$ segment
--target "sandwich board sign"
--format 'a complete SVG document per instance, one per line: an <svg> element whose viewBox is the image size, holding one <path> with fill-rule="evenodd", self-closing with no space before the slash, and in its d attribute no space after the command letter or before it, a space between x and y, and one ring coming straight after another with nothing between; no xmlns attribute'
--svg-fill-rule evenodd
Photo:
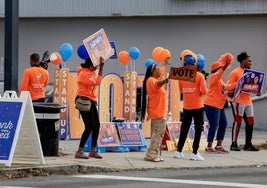
<svg viewBox="0 0 267 188"><path fill-rule="evenodd" d="M46 164L45 163L42 150L37 127L36 121L31 98L28 91L23 91L19 99L15 91L5 91L2 98L0 95L0 164L4 164L7 166L11 166L12 161L21 162L32 162L37 161L42 164Z"/></svg>

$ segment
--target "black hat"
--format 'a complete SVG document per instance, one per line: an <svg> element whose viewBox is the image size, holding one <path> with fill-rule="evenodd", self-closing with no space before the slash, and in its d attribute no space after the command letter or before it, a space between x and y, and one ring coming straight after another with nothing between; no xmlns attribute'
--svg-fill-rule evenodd
<svg viewBox="0 0 267 188"><path fill-rule="evenodd" d="M84 68L90 68L88 67L93 66L93 64L90 58L91 57L89 57L85 59L85 62L81 64L81 67Z"/></svg>
<svg viewBox="0 0 267 188"><path fill-rule="evenodd" d="M237 56L238 63L239 61L240 63L245 59L249 57L251 57L245 52L243 52L241 53Z"/></svg>

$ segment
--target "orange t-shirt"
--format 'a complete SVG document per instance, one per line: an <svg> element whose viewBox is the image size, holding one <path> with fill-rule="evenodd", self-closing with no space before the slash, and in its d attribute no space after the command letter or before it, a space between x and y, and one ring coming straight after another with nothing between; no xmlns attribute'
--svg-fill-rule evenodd
<svg viewBox="0 0 267 188"><path fill-rule="evenodd" d="M156 78L152 77L148 78L146 85L148 100L148 107L147 109L148 115L151 119L162 118L166 118L167 114L167 106L166 91L163 86L161 87L160 88L157 84L158 80Z"/></svg>
<svg viewBox="0 0 267 188"><path fill-rule="evenodd" d="M203 74L198 72L197 71L195 83L193 82L183 81L179 80L179 90L183 95L183 108L186 109L190 110L191 109L198 109L203 107L203 101L202 96L206 94L207 91L205 79Z"/></svg>
<svg viewBox="0 0 267 188"><path fill-rule="evenodd" d="M204 100L204 104L221 109L223 108L226 101L226 96L227 98L226 92L224 92L225 83L224 83L222 79L221 79L224 73L225 72L221 69L214 73L209 76L209 84L207 93Z"/></svg>
<svg viewBox="0 0 267 188"><path fill-rule="evenodd" d="M95 86L101 85L100 84L102 80L102 76L97 76L87 68L83 68L79 67L78 69L78 73L77 82L78 86L77 95L86 97L94 101L95 101L97 100L97 96L95 94L94 90Z"/></svg>
<svg viewBox="0 0 267 188"><path fill-rule="evenodd" d="M48 84L49 80L49 74L47 70L41 67L34 66L29 68L28 68L24 71L19 91L20 93L23 91L29 91L31 96L32 100L36 100L41 98L45 98L45 88Z"/></svg>
<svg viewBox="0 0 267 188"><path fill-rule="evenodd" d="M235 89L239 80L242 76L244 71L244 69L239 66L235 69L229 74L227 82L226 87L227 90L231 90ZM251 95L252 94L241 92L239 97L236 101L237 103L242 104L252 104Z"/></svg>

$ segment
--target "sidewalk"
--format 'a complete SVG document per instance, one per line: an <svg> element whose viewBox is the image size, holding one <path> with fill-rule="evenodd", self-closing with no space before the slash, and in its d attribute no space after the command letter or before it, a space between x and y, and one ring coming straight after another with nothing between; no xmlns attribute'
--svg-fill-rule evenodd
<svg viewBox="0 0 267 188"><path fill-rule="evenodd" d="M251 152L242 150L239 152L232 151L228 154L207 154L203 151L199 151L205 159L204 161L190 161L189 159L191 152L185 152L185 158L179 159L175 159L173 156L174 152L162 151L162 155L166 160L163 162L150 162L144 160L145 152L109 152L101 153L104 159L97 159L91 158L86 160L84 159L74 159L74 153L78 146L80 140L60 140L59 146L65 150L66 155L62 155L59 157L45 157L45 165L27 162L18 164L13 162L11 167L7 167L3 165L0 166L0 178L7 178L48 175L55 174L63 174L92 173L135 170L168 169L195 168L219 168L232 167L267 166L267 152L266 148L267 132L263 131L254 131L254 136L253 143L260 147L264 146L265 147L258 152ZM228 129L224 143L225 148L229 150L231 133ZM240 146L244 144L244 130L240 130L239 142Z"/></svg>

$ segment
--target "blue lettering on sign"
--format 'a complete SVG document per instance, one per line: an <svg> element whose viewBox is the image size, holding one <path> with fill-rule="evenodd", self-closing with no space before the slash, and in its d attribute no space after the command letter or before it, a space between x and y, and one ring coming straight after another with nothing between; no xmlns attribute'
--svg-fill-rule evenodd
<svg viewBox="0 0 267 188"><path fill-rule="evenodd" d="M22 102L4 102L0 101L0 160L8 160L10 155L10 153L16 132L17 127L22 105Z"/></svg>
<svg viewBox="0 0 267 188"><path fill-rule="evenodd" d="M98 35L90 41L89 42L90 48L93 49L100 44L103 40L103 38L101 34Z"/></svg>

